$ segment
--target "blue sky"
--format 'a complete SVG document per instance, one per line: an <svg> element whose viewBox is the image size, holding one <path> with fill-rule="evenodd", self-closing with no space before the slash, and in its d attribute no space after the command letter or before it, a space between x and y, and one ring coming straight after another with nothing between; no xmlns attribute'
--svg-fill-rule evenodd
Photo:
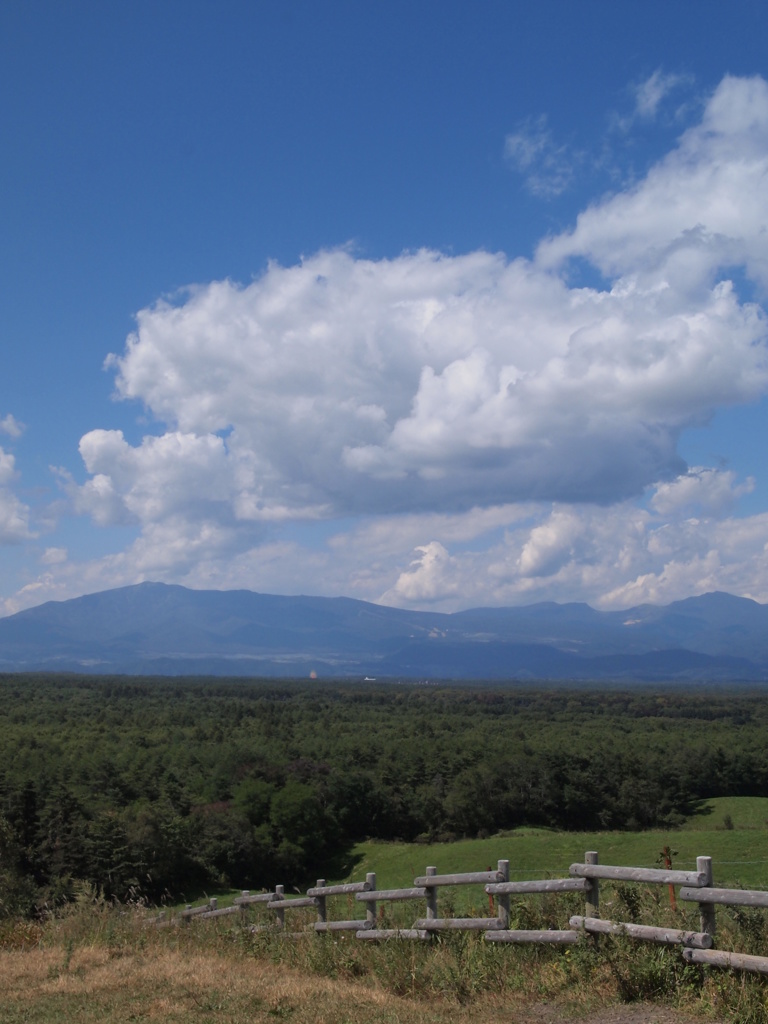
<svg viewBox="0 0 768 1024"><path fill-rule="evenodd" d="M263 2L11 2L0 5L0 352L0 613L147 579L204 587L352 596L423 609L581 599L604 608L673 600L719 588L768 602L768 368L765 312L768 290L768 9L759 2L603 3Z"/></svg>

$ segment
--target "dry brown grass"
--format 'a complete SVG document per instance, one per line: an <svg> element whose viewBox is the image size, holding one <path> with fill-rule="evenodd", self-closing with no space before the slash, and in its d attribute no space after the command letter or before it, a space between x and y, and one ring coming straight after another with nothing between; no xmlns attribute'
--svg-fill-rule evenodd
<svg viewBox="0 0 768 1024"><path fill-rule="evenodd" d="M523 1005L511 1006L508 998L487 995L464 1007L440 999L427 1001L401 998L365 982L306 975L287 966L170 949L141 954L115 955L108 950L92 947L75 950L64 966L60 948L0 952L0 1021L106 1021L115 1022L144 1020L241 1022L290 1020L298 1024L324 1024L328 1022L355 1024L442 1024L448 1020L460 1024L483 1020L520 1021Z"/></svg>
<svg viewBox="0 0 768 1024"><path fill-rule="evenodd" d="M564 1004L561 999L564 979L551 968L537 983L539 993L483 993L464 1005L433 995L429 1000L398 997L368 982L308 975L288 966L175 949L156 949L138 954L116 954L104 948L88 947L75 950L63 963L61 948L0 952L0 1023L11 1024L118 1022L154 1021L238 1024L284 1020L299 1024L460 1024L522 1024L582 1018L597 1023L640 1021L670 1024L687 1020L684 1016L664 1007L606 1007L590 1013L588 1002Z"/></svg>
<svg viewBox="0 0 768 1024"><path fill-rule="evenodd" d="M586 983L582 983L584 968L563 953L491 948L474 938L463 945L459 940L428 946L408 942L379 947L351 940L327 941L313 936L295 943L271 936L255 939L247 932L212 921L184 929L145 928L140 914L124 914L103 906L77 909L42 928L23 924L0 935L0 1024L117 1024L146 1021L191 1022L198 1024L250 1024L283 1020L296 1024L542 1024L578 1021L588 1024L690 1024L690 1017L669 1006L619 1006L615 976L603 960L590 966Z"/></svg>
<svg viewBox="0 0 768 1024"><path fill-rule="evenodd" d="M6 954L2 959L4 1004L28 1005L33 993L42 1004L59 1005L64 1012L58 1018L67 1020L65 1007L76 1007L79 1020L87 1003L90 1012L86 1019L137 1019L182 1020L212 1016L222 1020L230 1020L293 1016L300 1005L311 1010L311 1015L301 1015L306 1021L335 1019L342 1003L351 998L350 986L313 977L305 978L288 969L271 970L267 965L232 961L209 954L192 955L178 950L158 950L149 955L112 955L107 951L93 948L76 950L65 969L61 968L61 952L45 950ZM379 993L355 993L354 1002L375 1006L383 1000ZM359 1019L376 1019L370 1015Z"/></svg>

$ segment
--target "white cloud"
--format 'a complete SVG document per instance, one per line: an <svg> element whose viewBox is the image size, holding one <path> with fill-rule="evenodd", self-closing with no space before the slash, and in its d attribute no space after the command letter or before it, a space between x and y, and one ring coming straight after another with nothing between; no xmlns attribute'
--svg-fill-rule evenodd
<svg viewBox="0 0 768 1024"><path fill-rule="evenodd" d="M12 454L5 452L0 446L0 487L4 486L11 482L16 477L15 466L15 460Z"/></svg>
<svg viewBox="0 0 768 1024"><path fill-rule="evenodd" d="M555 143L552 133L548 126L546 114L531 118L522 123L516 132L508 134L505 141L504 152L507 161L524 177L526 187L532 194L541 198L554 198L566 190L573 179L574 166L583 160L582 155L566 146Z"/></svg>
<svg viewBox="0 0 768 1024"><path fill-rule="evenodd" d="M586 524L575 510L556 509L546 522L532 529L529 536L522 549L517 563L520 576L524 578L551 576L574 559L574 555L583 542Z"/></svg>
<svg viewBox="0 0 768 1024"><path fill-rule="evenodd" d="M579 215L574 230L544 242L539 248L538 259L543 266L558 267L571 256L585 257L611 278L626 277L643 287L658 287L677 297L691 300L707 291L725 267L740 266L764 289L768 288L768 234L765 229L767 210L765 182L768 171L768 85L762 78L744 79L725 77L706 106L701 122L684 133L677 147L654 167L635 187L595 205Z"/></svg>
<svg viewBox="0 0 768 1024"><path fill-rule="evenodd" d="M457 593L458 585L456 573L452 571L452 559L445 547L438 541L432 541L416 548L416 557L411 563L407 570L400 574L393 588L382 595L380 600L384 604L404 605L409 607L422 606L436 600L442 603Z"/></svg>
<svg viewBox="0 0 768 1024"><path fill-rule="evenodd" d="M664 603L717 588L768 602L768 514L736 518L718 496L727 491L735 498L749 486L736 482L731 472L698 469L654 490L646 509L626 500L611 507L533 503L471 510L467 512L372 517L341 529L323 544L310 547L300 541L274 541L244 544L242 536L211 521L199 524L173 519L150 525L128 549L85 564L49 561L46 572L17 595L9 611L39 602L151 579L213 589L251 588L264 592L344 594L394 605L449 610L470 606L518 604L541 600L586 601L601 608L620 608L647 601ZM715 501L694 494L701 515L690 516L691 500L681 500L692 481Z"/></svg>
<svg viewBox="0 0 768 1024"><path fill-rule="evenodd" d="M651 119L656 117L661 103L673 90L684 84L690 83L690 77L683 75L663 72L658 68L644 81L635 88L635 111L637 115L645 119Z"/></svg>
<svg viewBox="0 0 768 1024"><path fill-rule="evenodd" d="M423 539L396 580L382 595L383 602L404 606L440 607L447 610L481 604L512 605L543 600L588 602L604 609L625 607L644 602L665 603L714 590L725 590L768 603L768 514L739 518L731 517L683 518L684 509L667 517L627 502L608 508L589 506L558 506L538 509L532 523L529 516L510 526L502 540L483 549L465 550L441 542L440 533L422 534Z"/></svg>
<svg viewBox="0 0 768 1024"><path fill-rule="evenodd" d="M750 477L742 484L736 485L736 474L731 471L721 471L704 467L691 467L687 474L667 483L663 483L658 486L651 503L654 509L662 515L668 515L673 512L678 513L682 510L699 511L720 514L734 507L738 498L754 489L754 478Z"/></svg>
<svg viewBox="0 0 768 1024"><path fill-rule="evenodd" d="M29 518L29 508L6 489L0 488L0 544L17 544L31 538L33 534L30 529Z"/></svg>
<svg viewBox="0 0 768 1024"><path fill-rule="evenodd" d="M250 285L214 281L141 311L123 354L109 359L118 398L140 402L158 427L135 446L118 430L95 429L82 437L81 452L89 477L83 486L64 480L73 507L103 525L128 524L141 534L127 550L88 565L56 564L40 587L111 586L150 577L200 586L250 586L264 590L342 593L438 607L548 599L586 599L608 606L715 583L739 593L764 594L766 525L760 517L723 519L751 484L705 467L689 471L677 452L677 436L686 426L705 424L718 407L756 400L768 387L765 316L759 304L742 302L727 278L736 265L768 289L768 85L761 79L725 78L706 106L701 120L637 185L582 212L573 230L543 242L533 261L482 252L453 256L424 251L373 261L344 250L318 253L289 268L273 264ZM359 519L359 524L310 549L276 530L290 521ZM520 168L533 167L552 143L542 122L510 146ZM590 261L609 282L603 290L569 285L569 259ZM659 79L644 99L649 112L673 83ZM648 509L631 504L654 486Z"/></svg>
<svg viewBox="0 0 768 1024"><path fill-rule="evenodd" d="M217 281L142 311L122 357L111 357L119 397L138 400L169 430L132 448L117 431L94 430L80 444L90 477L76 501L99 522L159 523L169 516L240 530L245 546L257 526L293 519L496 506L528 500L615 502L685 471L675 447L681 428L706 422L716 408L759 398L768 381L765 316L759 306L741 302L727 280L718 281L718 268L741 262L757 274L767 253L768 192L759 184L768 172L768 86L761 80L724 79L696 127L634 188L582 213L573 231L543 243L534 262L482 252L450 257L425 250L379 261L357 258L347 251L321 252L292 267L271 266L249 286ZM568 287L567 260L572 255L592 260L613 282L607 290Z"/></svg>
<svg viewBox="0 0 768 1024"><path fill-rule="evenodd" d="M0 448L0 544L17 544L33 536L29 524L30 511L27 505L21 502L11 490L10 485L16 478L15 461L14 456Z"/></svg>
<svg viewBox="0 0 768 1024"><path fill-rule="evenodd" d="M117 431L92 431L80 445L91 477L78 500L101 521L153 521L178 509L204 508L240 521L490 505L533 498L610 501L620 499L684 468L674 449L681 428L705 421L718 406L755 399L766 385L764 323L758 307L741 304L726 283L692 298L672 287L621 278L609 293L573 288L534 265L484 253L452 258L424 252L373 263L338 252L320 254L293 268L273 268L246 289L225 282L198 289L180 308L163 305L144 311L124 357L116 361L119 395L140 399L173 429L132 449Z"/></svg>
<svg viewBox="0 0 768 1024"><path fill-rule="evenodd" d="M47 547L41 557L41 563L45 565L59 565L65 563L68 557L67 549L62 547Z"/></svg>
<svg viewBox="0 0 768 1024"><path fill-rule="evenodd" d="M225 444L222 439L212 434L199 435L174 431L159 437L145 437L141 445L135 448L128 444L120 430L93 430L81 439L80 452L91 478L76 494L80 511L89 512L96 521L104 525L122 522L154 523L182 513L187 517L197 518L220 506L230 507L233 498L237 466L228 461Z"/></svg>
<svg viewBox="0 0 768 1024"><path fill-rule="evenodd" d="M24 430L24 425L15 419L13 415L9 413L4 418L0 420L0 430L13 438L17 438L21 436Z"/></svg>

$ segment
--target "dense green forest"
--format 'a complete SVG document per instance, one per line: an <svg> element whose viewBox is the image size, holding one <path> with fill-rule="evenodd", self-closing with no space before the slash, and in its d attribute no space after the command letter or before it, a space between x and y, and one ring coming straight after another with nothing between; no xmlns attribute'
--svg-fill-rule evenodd
<svg viewBox="0 0 768 1024"><path fill-rule="evenodd" d="M277 882L298 883L328 873L354 841L367 838L426 841L486 835L525 824L584 830L675 826L705 796L768 795L768 707L765 690L564 688L291 683L52 676L0 675L0 914L24 913L68 899L84 879L110 896L176 897L211 886L263 887Z"/></svg>

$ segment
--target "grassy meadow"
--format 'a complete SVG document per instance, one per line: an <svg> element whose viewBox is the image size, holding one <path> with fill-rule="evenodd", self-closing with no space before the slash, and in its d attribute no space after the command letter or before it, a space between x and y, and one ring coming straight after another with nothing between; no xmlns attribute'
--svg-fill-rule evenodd
<svg viewBox="0 0 768 1024"><path fill-rule="evenodd" d="M424 874L427 865L435 865L440 873L482 870L502 859L510 860L510 878L514 880L566 876L571 863L583 861L586 850L597 850L601 863L656 868L663 848L668 845L673 853L673 867L693 871L697 856L712 856L715 885L731 887L768 888L768 797L728 797L703 801L699 809L678 830L623 832L561 832L547 829L521 828L489 838L430 844L414 844L367 842L357 844L352 853L354 865L344 880L359 880L369 871L376 871L378 886L389 888L411 885L415 876Z"/></svg>
<svg viewBox="0 0 768 1024"><path fill-rule="evenodd" d="M356 844L344 860L342 872L327 880L329 884L363 880L368 872L376 872L378 888L410 887L415 877L424 874L428 865L436 866L440 874L495 869L498 859L510 860L510 879L517 880L567 876L570 864L582 861L587 850L597 850L601 863L641 867L660 867L663 847L671 849L673 867L682 870L695 870L697 856L712 856L715 886L742 888L768 888L768 797L730 797L707 800L676 830L628 832L563 832L547 829L524 827L484 839L475 839L433 844L368 841ZM481 887L445 887L441 891L462 914L486 903ZM216 896L219 908L229 906L241 890L211 888L197 903ZM345 901L344 917L364 917L364 906L350 898ZM184 903L176 903L170 910L183 910Z"/></svg>
<svg viewBox="0 0 768 1024"><path fill-rule="evenodd" d="M285 1019L300 1024L466 1024L536 1024L556 1020L588 1020L598 1024L616 1024L624 1019L622 1006L638 1006L626 1020L681 1024L692 1018L759 1024L768 1022L768 988L762 978L685 965L677 951L612 937L565 948L495 946L472 934L446 935L430 943L365 943L340 935L289 940L274 933L252 934L248 925L266 914L247 919L227 918L176 928L147 927L147 911L140 907L115 907L85 888L76 903L48 922L6 922L0 929L0 1024L64 1024L153 1020L226 1024ZM766 888L768 797L708 800L678 831L568 834L530 827L487 839L442 844L360 843L353 849L347 879L357 880L373 869L380 887L406 886L431 863L443 873L483 869L503 857L510 859L513 879L565 875L569 864L595 848L604 863L655 866L663 845L672 847L676 867L692 867L698 854L713 856L716 883ZM718 910L719 946L753 952L768 951L768 914L734 914ZM635 887L645 890L617 914L631 910L646 922L695 928L696 907L684 906L673 912L661 887ZM523 902L529 906L520 927L563 927L569 914L579 912L581 896L527 899L512 909L519 919ZM481 886L441 890L440 899L452 911L488 912ZM397 904L392 910L392 923L406 924L416 904ZM311 922L313 911L298 911L287 920L296 926ZM342 917L363 909L343 898ZM221 892L221 906L235 894Z"/></svg>

